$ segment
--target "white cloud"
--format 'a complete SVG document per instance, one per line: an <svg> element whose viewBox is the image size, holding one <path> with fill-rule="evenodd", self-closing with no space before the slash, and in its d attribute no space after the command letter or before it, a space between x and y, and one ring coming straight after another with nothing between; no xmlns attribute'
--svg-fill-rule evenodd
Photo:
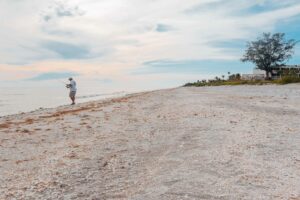
<svg viewBox="0 0 300 200"><path fill-rule="evenodd" d="M1 0L0 5L0 64L28 64L28 66L35 66L40 62L58 62L78 58L82 64L90 64L94 66L93 70L97 70L97 65L108 66L113 69L126 69L140 66L144 62L154 60L223 59L227 60L238 59L240 55L239 49L233 49L215 46L215 42L252 39L262 32L267 31L272 31L278 22L300 14L300 1L292 0L283 1L277 0L184 0L71 0L67 1L37 0ZM246 10L254 6L269 6L273 8L263 12L254 13ZM160 23L168 27L173 27L169 31L159 32L155 30ZM83 47L85 49L71 50L72 47ZM44 44L51 42L51 48ZM75 56L67 56L73 52ZM81 71L88 70L82 67ZM61 47L66 43L66 48ZM52 46L59 43L57 47Z"/></svg>

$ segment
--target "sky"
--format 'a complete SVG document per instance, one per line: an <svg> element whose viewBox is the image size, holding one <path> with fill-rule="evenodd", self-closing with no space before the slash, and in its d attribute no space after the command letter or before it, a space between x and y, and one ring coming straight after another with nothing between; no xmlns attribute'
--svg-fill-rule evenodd
<svg viewBox="0 0 300 200"><path fill-rule="evenodd" d="M62 79L71 76L84 80L97 80L103 83L126 82L139 83L154 82L164 87L222 75L228 72L235 73L251 73L253 67L252 63L241 63L240 59L244 52L247 41L254 40L264 32L285 32L288 39L300 40L300 0L158 0L14 0L0 0L0 82L7 82L12 83L16 81L43 82L55 79ZM292 64L300 64L300 48L298 44L293 58L287 63Z"/></svg>

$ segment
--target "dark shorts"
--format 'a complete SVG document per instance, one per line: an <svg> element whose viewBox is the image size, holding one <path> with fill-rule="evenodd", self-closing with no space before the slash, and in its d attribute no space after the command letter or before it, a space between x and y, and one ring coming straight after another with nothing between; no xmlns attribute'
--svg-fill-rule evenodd
<svg viewBox="0 0 300 200"><path fill-rule="evenodd" d="M76 91L71 91L69 94L69 96L70 98L74 98L76 94Z"/></svg>

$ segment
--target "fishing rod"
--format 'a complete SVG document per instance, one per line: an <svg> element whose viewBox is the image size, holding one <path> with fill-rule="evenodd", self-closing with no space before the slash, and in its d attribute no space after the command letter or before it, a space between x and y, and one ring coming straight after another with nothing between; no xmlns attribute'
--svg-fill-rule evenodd
<svg viewBox="0 0 300 200"><path fill-rule="evenodd" d="M68 84L63 81L58 79L56 80L64 84Z"/></svg>
<svg viewBox="0 0 300 200"><path fill-rule="evenodd" d="M70 84L68 84L65 82L61 80L57 79L56 80L61 83L63 83L66 87Z"/></svg>

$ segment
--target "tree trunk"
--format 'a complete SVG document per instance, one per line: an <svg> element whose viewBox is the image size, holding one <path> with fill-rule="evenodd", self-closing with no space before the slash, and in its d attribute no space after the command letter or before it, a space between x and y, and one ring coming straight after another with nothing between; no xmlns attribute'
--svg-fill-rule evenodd
<svg viewBox="0 0 300 200"><path fill-rule="evenodd" d="M269 80L271 80L272 74L273 73L269 70L266 70L266 78L264 79Z"/></svg>

